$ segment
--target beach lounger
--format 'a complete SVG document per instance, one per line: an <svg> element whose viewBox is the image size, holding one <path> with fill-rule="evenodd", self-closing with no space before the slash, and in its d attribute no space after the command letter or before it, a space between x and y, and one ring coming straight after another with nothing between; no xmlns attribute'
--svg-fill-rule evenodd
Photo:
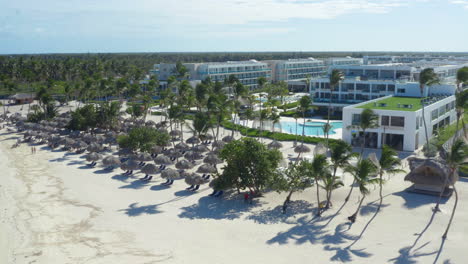
<svg viewBox="0 0 468 264"><path fill-rule="evenodd" d="M194 189L191 190L193 191L197 191L199 189L200 185L196 185Z"/></svg>
<svg viewBox="0 0 468 264"><path fill-rule="evenodd" d="M191 190L196 186L192 185L189 187L185 189L187 190Z"/></svg>
<svg viewBox="0 0 468 264"><path fill-rule="evenodd" d="M223 193L223 191L218 191L218 193L213 196L215 197L220 197Z"/></svg>

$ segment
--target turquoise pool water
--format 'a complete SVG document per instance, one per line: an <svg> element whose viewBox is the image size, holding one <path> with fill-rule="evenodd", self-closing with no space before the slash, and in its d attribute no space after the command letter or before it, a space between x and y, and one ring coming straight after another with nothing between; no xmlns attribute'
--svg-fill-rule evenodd
<svg viewBox="0 0 468 264"><path fill-rule="evenodd" d="M326 122L306 122L305 125L305 129L304 131L305 135L310 136L320 136L324 135L323 128L324 124L326 124ZM301 122L298 122L297 129L299 131L296 131L296 124L295 122L285 121L281 121L281 127L282 131L286 133L302 135L303 125ZM332 127L331 130L329 134L332 135L332 134L336 134L335 129L342 128L342 122L340 121L333 121L329 123ZM279 128L278 124L276 128Z"/></svg>

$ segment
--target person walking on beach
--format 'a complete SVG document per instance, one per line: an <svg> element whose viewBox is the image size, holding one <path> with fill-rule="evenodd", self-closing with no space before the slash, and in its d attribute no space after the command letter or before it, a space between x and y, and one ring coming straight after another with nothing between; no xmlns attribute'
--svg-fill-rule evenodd
<svg viewBox="0 0 468 264"><path fill-rule="evenodd" d="M246 192L244 195L244 201L246 204L249 200L249 194Z"/></svg>
<svg viewBox="0 0 468 264"><path fill-rule="evenodd" d="M34 147L31 147L31 154L34 154Z"/></svg>

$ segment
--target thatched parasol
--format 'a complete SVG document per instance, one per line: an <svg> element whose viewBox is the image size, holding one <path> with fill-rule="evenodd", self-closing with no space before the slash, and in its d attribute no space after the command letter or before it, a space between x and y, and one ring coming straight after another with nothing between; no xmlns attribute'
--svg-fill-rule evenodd
<svg viewBox="0 0 468 264"><path fill-rule="evenodd" d="M198 160L203 158L203 157L200 153L192 151L188 151L184 156L186 159L191 160Z"/></svg>
<svg viewBox="0 0 468 264"><path fill-rule="evenodd" d="M282 143L279 142L275 140L273 141L272 142L268 144L268 148L271 149L279 149L283 147Z"/></svg>
<svg viewBox="0 0 468 264"><path fill-rule="evenodd" d="M217 171L215 167L209 164L202 164L199 168L198 166L197 172L200 173L216 173Z"/></svg>
<svg viewBox="0 0 468 264"><path fill-rule="evenodd" d="M154 154L161 154L163 152L163 148L160 146L155 145L155 147L154 145L151 149L151 153Z"/></svg>
<svg viewBox="0 0 468 264"><path fill-rule="evenodd" d="M90 153L86 155L86 160L90 162L92 161L96 161L100 159L101 157L101 155L97 153L93 152L94 153Z"/></svg>
<svg viewBox="0 0 468 264"><path fill-rule="evenodd" d="M193 163L188 161L188 160L183 159L183 160L178 161L175 165L176 168L179 169L184 170L193 168L194 164Z"/></svg>
<svg viewBox="0 0 468 264"><path fill-rule="evenodd" d="M228 136L223 137L222 140L224 142L228 143L234 140L234 138L233 137L228 135Z"/></svg>
<svg viewBox="0 0 468 264"><path fill-rule="evenodd" d="M302 144L300 145L299 145L294 148L294 152L297 153L306 153L311 151L311 149L307 146Z"/></svg>
<svg viewBox="0 0 468 264"><path fill-rule="evenodd" d="M161 155L157 157L154 160L154 162L157 164L164 165L168 165L172 164L172 162L169 157L168 157L164 155Z"/></svg>
<svg viewBox="0 0 468 264"><path fill-rule="evenodd" d="M216 141L212 143L212 146L216 148L221 148L225 146L226 144L226 142L220 141Z"/></svg>
<svg viewBox="0 0 468 264"><path fill-rule="evenodd" d="M179 172L177 170L171 169L170 168L163 171L162 170L161 177L164 178L171 180L176 179L180 177Z"/></svg>
<svg viewBox="0 0 468 264"><path fill-rule="evenodd" d="M207 152L209 151L208 147L207 147L204 145L197 145L199 146L195 146L191 149L192 151L200 153Z"/></svg>
<svg viewBox="0 0 468 264"><path fill-rule="evenodd" d="M215 155L209 155L205 157L203 161L204 163L214 165L222 163L223 161Z"/></svg>
<svg viewBox="0 0 468 264"><path fill-rule="evenodd" d="M186 143L191 144L196 144L200 143L200 141L198 137L194 136L191 137L186 140Z"/></svg>
<svg viewBox="0 0 468 264"><path fill-rule="evenodd" d="M327 152L327 148L324 144L320 143L318 143L315 147L313 153L315 155L325 155Z"/></svg>
<svg viewBox="0 0 468 264"><path fill-rule="evenodd" d="M179 130L171 130L169 133L170 136L173 137L180 137L182 134L183 133Z"/></svg>
<svg viewBox="0 0 468 264"><path fill-rule="evenodd" d="M136 160L143 162L147 161L151 161L152 159L151 155L147 153L141 153L136 156Z"/></svg>
<svg viewBox="0 0 468 264"><path fill-rule="evenodd" d="M194 173L190 173L185 176L185 182L189 185L199 185L204 184L208 182L208 180L201 177L201 176Z"/></svg>
<svg viewBox="0 0 468 264"><path fill-rule="evenodd" d="M189 145L186 144L182 142L181 142L177 144L176 143L175 148L182 151L187 150L190 148Z"/></svg>
<svg viewBox="0 0 468 264"><path fill-rule="evenodd" d="M121 164L120 159L114 156L110 155L108 156L106 156L102 161L103 165L107 167L112 166L119 166Z"/></svg>
<svg viewBox="0 0 468 264"><path fill-rule="evenodd" d="M157 174L159 171L158 167L154 164L151 163L147 164L141 169L141 172L148 175L151 174Z"/></svg>
<svg viewBox="0 0 468 264"><path fill-rule="evenodd" d="M173 148L170 148L163 152L164 154L165 155L171 157L175 157L177 158L182 156L182 153L177 150Z"/></svg>
<svg viewBox="0 0 468 264"><path fill-rule="evenodd" d="M92 152L99 152L103 150L103 149L102 145L101 145L97 143L93 142L94 143L89 144L87 148L87 151Z"/></svg>
<svg viewBox="0 0 468 264"><path fill-rule="evenodd" d="M135 170L139 168L139 162L135 161L137 160L131 159L129 160L124 163L126 167L126 170Z"/></svg>

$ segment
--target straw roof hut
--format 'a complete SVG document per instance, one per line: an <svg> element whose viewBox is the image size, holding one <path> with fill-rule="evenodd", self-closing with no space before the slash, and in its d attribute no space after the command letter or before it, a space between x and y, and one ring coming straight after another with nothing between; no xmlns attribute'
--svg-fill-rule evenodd
<svg viewBox="0 0 468 264"><path fill-rule="evenodd" d="M442 192L446 193L443 195L450 195L445 192L445 186L454 184L457 180L457 176L455 172L452 176L449 167L440 161L436 159L422 159L414 158L409 160L411 169L411 171L404 179L405 181L409 181L415 184L413 186L413 191L439 195Z"/></svg>
<svg viewBox="0 0 468 264"><path fill-rule="evenodd" d="M203 158L203 157L200 153L192 151L188 151L184 156L187 160L198 160Z"/></svg>
<svg viewBox="0 0 468 264"><path fill-rule="evenodd" d="M208 182L208 180L202 178L201 176L194 173L190 173L186 174L184 181L189 185L199 185L204 184Z"/></svg>
<svg viewBox="0 0 468 264"><path fill-rule="evenodd" d="M137 160L129 159L131 160L128 160L124 163L122 164L125 164L125 170L135 170L139 168L139 162L135 161Z"/></svg>
<svg viewBox="0 0 468 264"><path fill-rule="evenodd" d="M154 145L156 146L151 147L151 150L150 150L152 154L161 154L163 152L163 148L160 146Z"/></svg>
<svg viewBox="0 0 468 264"><path fill-rule="evenodd" d="M217 148L221 148L225 146L226 144L226 142L220 141L214 141L212 144L213 147Z"/></svg>
<svg viewBox="0 0 468 264"><path fill-rule="evenodd" d="M147 153L141 153L136 156L136 160L144 162L147 161L151 161L152 159L151 155Z"/></svg>
<svg viewBox="0 0 468 264"><path fill-rule="evenodd" d="M188 150L190 148L189 145L185 144L187 143L181 142L175 145L175 147L176 149L184 151L184 150Z"/></svg>
<svg viewBox="0 0 468 264"><path fill-rule="evenodd" d="M199 145L197 146L193 146L195 147L191 148L192 151L200 153L207 152L209 151L208 147L207 147L204 145Z"/></svg>

